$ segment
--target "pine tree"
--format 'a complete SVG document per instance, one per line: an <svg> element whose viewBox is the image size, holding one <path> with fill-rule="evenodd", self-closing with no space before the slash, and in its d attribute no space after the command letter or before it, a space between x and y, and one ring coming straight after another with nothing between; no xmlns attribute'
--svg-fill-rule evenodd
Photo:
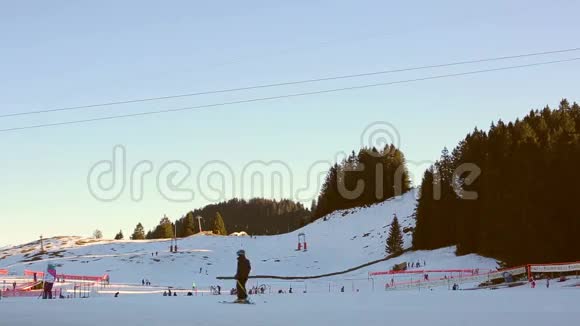
<svg viewBox="0 0 580 326"><path fill-rule="evenodd" d="M562 100L558 109L554 110L546 107L541 110L532 110L523 118L507 123L500 120L492 124L488 133L475 129L451 152L444 150L439 161L431 167L423 180L417 211L417 224L414 232L413 249L429 249L456 245L458 255L474 253L497 258L512 266L526 263L530 261L543 262L572 261L577 259L577 231L580 227L580 221L574 213L577 199L580 195L580 174L575 167L580 165L580 108L579 104ZM466 183L468 174L456 175L455 168L463 164L478 166L482 174L477 178ZM423 196L430 188L441 188L441 196ZM476 199L470 199L464 196L468 192L477 193ZM437 187L431 187L435 179Z"/></svg>
<svg viewBox="0 0 580 326"><path fill-rule="evenodd" d="M315 210L316 212L317 202L316 204L316 199L313 199L311 203L310 210L310 211L312 214Z"/></svg>
<svg viewBox="0 0 580 326"><path fill-rule="evenodd" d="M333 165L328 172L324 183L319 194L316 208L312 214L312 221L337 210L366 206L381 202L394 196L402 195L411 189L411 184L405 158L402 152L393 145L386 145L383 149L371 148L361 148L358 153L353 152L342 161Z"/></svg>
<svg viewBox="0 0 580 326"><path fill-rule="evenodd" d="M200 208L191 211L175 221L175 228L177 233L177 237L187 237L199 232L197 216L205 217L200 221L203 230L213 230L215 213L220 212L226 230L231 232L236 231L244 231L250 234L260 235L265 234L267 229L269 234L279 234L288 232L290 226L290 231L294 231L304 225L305 221L310 222L311 212L307 209L301 203L286 199L280 200L276 200L261 198L255 198L248 200L234 198L230 200L214 204L210 204ZM150 233L149 238L154 239L159 238L156 227Z"/></svg>
<svg viewBox="0 0 580 326"><path fill-rule="evenodd" d="M196 225L195 223L195 219L193 213L194 212L188 212L185 217L180 220L180 221L182 225L182 231L180 232L178 226L178 236L184 237L188 237L194 234L195 234Z"/></svg>
<svg viewBox="0 0 580 326"><path fill-rule="evenodd" d="M433 241L431 238L434 229L432 215L433 217L433 209L434 203L438 198L434 175L433 167L432 166L425 171L420 188L420 196L415 210L416 226L413 232L413 249L431 249Z"/></svg>
<svg viewBox="0 0 580 326"><path fill-rule="evenodd" d="M116 240L123 240L124 238L124 236L121 229L119 232L119 233L116 234L114 238Z"/></svg>
<svg viewBox="0 0 580 326"><path fill-rule="evenodd" d="M151 232L150 239L169 239L174 237L174 226L170 219L166 216L164 216L160 221L159 225Z"/></svg>
<svg viewBox="0 0 580 326"><path fill-rule="evenodd" d="M131 240L144 240L146 237L144 228L142 224L140 223L138 223L134 230L134 231L131 237Z"/></svg>
<svg viewBox="0 0 580 326"><path fill-rule="evenodd" d="M386 250L387 254L396 255L403 253L403 236L401 228L399 224L397 216L395 215L391 224L388 237L386 241Z"/></svg>
<svg viewBox="0 0 580 326"><path fill-rule="evenodd" d="M216 211L216 215L214 219L213 232L214 234L219 235L227 235L227 231L222 217L220 213Z"/></svg>

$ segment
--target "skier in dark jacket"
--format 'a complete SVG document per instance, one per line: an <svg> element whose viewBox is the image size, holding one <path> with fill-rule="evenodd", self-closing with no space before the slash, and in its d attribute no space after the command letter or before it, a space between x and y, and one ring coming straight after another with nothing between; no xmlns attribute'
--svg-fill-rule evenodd
<svg viewBox="0 0 580 326"><path fill-rule="evenodd" d="M238 257L237 273L236 273L235 277L237 285L236 285L238 301L246 301L248 296L247 294L246 285L251 269L250 261L245 257L245 251L240 249L237 253Z"/></svg>

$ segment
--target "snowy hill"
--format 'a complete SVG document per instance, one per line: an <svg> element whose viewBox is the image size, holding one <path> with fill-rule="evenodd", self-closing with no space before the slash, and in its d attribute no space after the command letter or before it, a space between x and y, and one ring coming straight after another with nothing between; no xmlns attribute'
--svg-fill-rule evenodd
<svg viewBox="0 0 580 326"><path fill-rule="evenodd" d="M252 263L252 275L310 276L340 271L385 257L385 241L394 213L398 216L401 226L405 230L404 241L405 249L411 246L411 231L415 224L413 214L416 203L416 190L403 195L369 207L335 212L301 229L284 235L251 237L243 236L220 236L198 235L178 240L179 253L169 253L170 241L119 241L86 239L78 237L59 237L46 239L44 243L46 254L40 254L39 242L34 242L0 251L0 268L5 268L21 276L24 269L42 271L49 261L57 264L59 271L67 274L98 275L110 274L112 282L138 283L143 279L149 279L155 284L188 288L194 280L200 287L216 284L216 276L232 276L235 272L236 262L235 252L242 247ZM340 279L367 277L369 271L389 270L395 263L404 262L425 261L431 268L476 268L491 269L496 267L496 260L473 255L458 257L454 256L454 246L433 251L408 252L399 257L340 276ZM298 233L305 233L309 251L297 251Z"/></svg>
<svg viewBox="0 0 580 326"><path fill-rule="evenodd" d="M578 278L560 282L555 277L549 289L544 279L535 290L528 285L498 290L448 291L449 283L425 291L425 286L413 287L413 291L384 291L394 276L399 284L413 284L423 277L423 269L446 271L468 269L495 269L496 260L475 255L455 256L455 247L426 251L408 251L400 256L344 274L307 281L285 281L269 279L250 280L248 286L265 286L265 295L251 295L256 305L218 304L232 299L227 290L233 286L232 281L217 281L216 276L234 275L236 266L235 253L240 247L246 250L253 267L252 274L266 274L282 276L311 276L344 270L385 257L386 235L394 213L406 231L404 241L406 249L411 245L411 229L414 225L415 191L370 207L336 212L301 229L288 234L261 237L196 235L179 241L179 253L169 253L170 241L120 241L65 237L46 239L44 246L47 253L40 255L40 245L36 242L0 250L0 269L7 268L12 275L0 275L5 287L14 282L26 285L32 277L21 277L25 269L43 271L49 261L56 264L59 272L74 275L111 275L111 285L106 287L97 285L85 290L89 300L39 300L7 297L0 301L5 308L2 321L8 325L34 325L44 323L63 325L89 325L109 323L128 325L188 325L192 324L223 325L239 322L244 325L306 325L331 323L335 325L382 325L386 322L439 325L465 324L482 325L510 323L516 325L577 324ZM406 274L369 277L369 272L388 271L394 264L418 262L421 268L413 267ZM76 281L68 280L55 286L65 295L79 297L82 290L72 286ZM306 233L308 251L296 251L299 233ZM222 295L208 295L209 285L221 285ZM160 294L167 290L166 286L173 286L177 297L163 298ZM185 295L190 289L195 281L200 291L190 297ZM149 279L153 286L141 286L141 279ZM294 294L275 294L293 288ZM463 282L464 290L473 286Z"/></svg>

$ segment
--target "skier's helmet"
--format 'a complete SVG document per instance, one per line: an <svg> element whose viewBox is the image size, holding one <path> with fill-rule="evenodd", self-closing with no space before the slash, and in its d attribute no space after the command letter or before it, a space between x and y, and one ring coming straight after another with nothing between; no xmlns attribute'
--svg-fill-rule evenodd
<svg viewBox="0 0 580 326"><path fill-rule="evenodd" d="M245 250L238 250L237 253L238 256L245 256Z"/></svg>

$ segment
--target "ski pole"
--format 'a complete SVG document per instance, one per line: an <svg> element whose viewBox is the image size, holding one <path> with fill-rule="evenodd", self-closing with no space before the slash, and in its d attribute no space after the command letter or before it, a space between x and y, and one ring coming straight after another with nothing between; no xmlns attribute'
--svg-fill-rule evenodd
<svg viewBox="0 0 580 326"><path fill-rule="evenodd" d="M236 280L240 287L244 292L245 296L248 297L248 296L247 292L245 288L237 278Z"/></svg>
<svg viewBox="0 0 580 326"><path fill-rule="evenodd" d="M46 282L45 281L46 273L43 273L42 290L41 294L36 298L38 299L42 296L44 295L45 290L45 286Z"/></svg>

